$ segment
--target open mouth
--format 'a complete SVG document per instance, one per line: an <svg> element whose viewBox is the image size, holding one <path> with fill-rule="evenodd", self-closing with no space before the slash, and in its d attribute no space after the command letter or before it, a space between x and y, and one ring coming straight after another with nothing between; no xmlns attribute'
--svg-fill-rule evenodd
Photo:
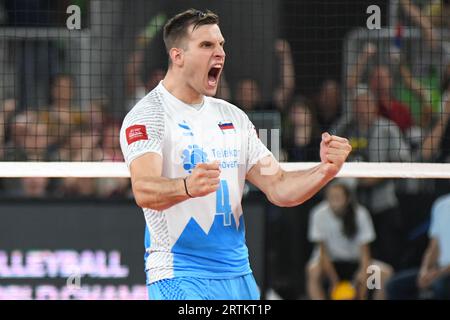
<svg viewBox="0 0 450 320"><path fill-rule="evenodd" d="M212 66L208 73L208 84L211 86L216 86L218 82L219 77L221 72L222 66L220 65L214 65L216 66Z"/></svg>

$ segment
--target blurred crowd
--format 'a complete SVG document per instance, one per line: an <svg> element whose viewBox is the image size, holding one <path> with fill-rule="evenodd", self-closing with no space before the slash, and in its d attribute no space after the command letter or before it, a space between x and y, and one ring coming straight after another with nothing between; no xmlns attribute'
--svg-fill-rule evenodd
<svg viewBox="0 0 450 320"><path fill-rule="evenodd" d="M314 95L306 96L295 93L295 64L290 43L285 39L276 39L273 44L279 72L278 80L269 102L265 103L258 79L247 77L240 79L231 91L225 70L217 96L232 102L247 112L278 112L282 121L282 148L279 161L306 162L319 161L320 134L325 131L348 138L353 148L350 161L385 162L450 162L450 39L444 36L450 34L450 4L446 0L413 2L409 0L399 0L398 4L400 16L396 31L382 47L377 41L368 40L361 43L354 62L348 61L344 83L337 79L325 79ZM325 201L312 209L308 240L318 245L307 265L307 290L310 298L326 298L326 293L321 286L325 274L330 288L336 286L342 276L365 280L361 267L374 263L382 270L382 282L386 285L399 265L398 257L401 249L402 224L404 220L401 200L396 196L400 192L414 194L437 191L438 195L450 192L450 184L407 180L371 179L355 180L350 188L344 184L336 184L320 195ZM100 97L79 105L74 100L75 85L74 74L58 73L51 77L48 105L19 108L19 97L13 95L0 104L0 161L123 161L118 139L122 118L108 111L109 97ZM0 179L0 195L7 198L84 197L132 197L129 179L45 178ZM161 35L161 29L147 27L134 38L134 47L124 68L124 81L128 102L124 109L128 110L164 77L164 68L145 69L146 47ZM411 27L420 30L419 49L413 54L404 31ZM403 282L399 280L389 286L391 292L380 292L375 298L385 298L388 293L393 297L401 296ZM429 288L435 278L428 276L419 281L419 288ZM435 226L431 238L441 238ZM367 245L373 242L373 257ZM349 214L349 218L336 219L340 215Z"/></svg>
<svg viewBox="0 0 450 320"><path fill-rule="evenodd" d="M70 74L57 74L53 79L51 87L51 104L31 110L17 110L17 101L13 98L4 101L0 119L1 126L0 156L3 161L107 161L119 162L123 161L119 143L120 119L116 119L105 111L105 101L98 99L81 108L73 105L74 80ZM1 193L3 197L13 198L20 197L34 198L55 197L102 197L131 196L128 179L115 179L67 178L61 179L39 178L1 179Z"/></svg>

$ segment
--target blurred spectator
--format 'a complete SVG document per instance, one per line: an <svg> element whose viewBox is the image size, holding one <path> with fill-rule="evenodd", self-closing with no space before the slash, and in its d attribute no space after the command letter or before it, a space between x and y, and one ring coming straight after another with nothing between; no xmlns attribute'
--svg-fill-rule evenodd
<svg viewBox="0 0 450 320"><path fill-rule="evenodd" d="M246 111L256 111L261 110L274 109L271 103L263 104L262 100L262 96L260 88L256 80L249 78L244 78L239 81L237 85L236 94L236 100L235 104L240 108Z"/></svg>
<svg viewBox="0 0 450 320"><path fill-rule="evenodd" d="M430 0L431 3L425 6L422 10L425 16L430 16L431 22L434 27L439 28L450 28L450 19L447 18L450 17L450 1L446 0Z"/></svg>
<svg viewBox="0 0 450 320"><path fill-rule="evenodd" d="M86 125L81 125L73 129L59 149L57 154L54 156L60 161L101 161L103 156L100 146L100 134L96 129ZM71 178L64 178L60 181L57 192L58 196L83 197L91 197L97 195L98 191L95 178Z"/></svg>
<svg viewBox="0 0 450 320"><path fill-rule="evenodd" d="M450 128L449 124L450 116L450 76L444 83L442 90L444 93L442 99L442 111L436 119L433 127L423 141L421 153L423 161L450 162Z"/></svg>
<svg viewBox="0 0 450 320"><path fill-rule="evenodd" d="M353 113L351 122L337 134L348 138L353 148L349 161L384 162L397 162L412 161L412 156L409 147L404 140L400 130L392 121L379 116L375 97L365 88L359 88L353 99ZM361 178L358 182L358 198L363 205L367 207L373 216L377 239L374 243L374 256L395 266L399 259L401 235L399 204L395 191L394 181L389 179Z"/></svg>
<svg viewBox="0 0 450 320"><path fill-rule="evenodd" d="M279 64L281 72L280 77L280 84L274 91L272 97L272 101L266 103L262 101L262 93L257 80L249 77L241 79L237 84L235 90L235 104L239 107L246 111L269 110L279 109L280 111L284 110L291 100L295 87L295 73L290 44L285 39L277 39L275 43L275 52L277 53L279 60Z"/></svg>
<svg viewBox="0 0 450 320"><path fill-rule="evenodd" d="M389 67L386 65L379 65L374 68L370 76L369 83L370 89L375 95L377 99L379 113L386 118L391 120L404 132L413 125L413 120L411 115L410 108L399 101L393 96L393 79Z"/></svg>
<svg viewBox="0 0 450 320"><path fill-rule="evenodd" d="M373 68L370 73L368 82L371 92L375 95L379 114L395 122L402 132L409 128L413 125L413 121L409 107L397 100L393 95L393 78L390 70L387 65L378 65ZM353 94L361 80L362 75L365 70L369 60L376 54L377 50L375 45L371 43L367 43L358 57L356 64L351 67L347 79L347 88L350 94Z"/></svg>
<svg viewBox="0 0 450 320"><path fill-rule="evenodd" d="M90 128L92 128L93 132L101 132L106 124L109 120L109 116L107 112L106 112L108 104L108 99L104 97L99 97L101 98L94 99L83 108L82 120L82 124Z"/></svg>
<svg viewBox="0 0 450 320"><path fill-rule="evenodd" d="M47 161L49 157L48 149L49 145L48 132L48 125L40 116L37 111L26 111L18 114L13 118L9 128L10 132L10 135L6 149L5 160L10 161Z"/></svg>
<svg viewBox="0 0 450 320"><path fill-rule="evenodd" d="M377 265L381 271L381 288L374 293L374 299L384 299L385 282L392 274L392 268L385 263L372 259L369 244L376 238L369 212L354 200L349 186L338 180L326 188L326 195L324 201L312 209L309 231L309 240L317 244L307 268L308 294L311 299L325 299L327 295L323 289L323 281L327 280L331 292L343 280L351 281L356 289L356 299L367 299L367 281L368 275L367 270L370 265Z"/></svg>
<svg viewBox="0 0 450 320"><path fill-rule="evenodd" d="M31 177L27 178L21 178L22 189L22 193L16 196L27 198L43 198L48 196L48 188L50 179L45 177Z"/></svg>
<svg viewBox="0 0 450 320"><path fill-rule="evenodd" d="M417 299L421 298L444 299L450 299L450 232L450 195L446 195L436 200L433 206L431 216L431 223L429 231L429 244L423 256L422 263L420 269L415 269L407 270L397 273L387 284L387 297L394 300L403 299Z"/></svg>
<svg viewBox="0 0 450 320"><path fill-rule="evenodd" d="M74 80L72 76L68 74L58 74L53 79L51 87L51 104L47 111L42 111L42 116L46 118L46 120L49 125L49 133L48 137L50 142L50 146L54 149L67 137L71 129L72 128L83 123L83 115L80 109L75 107L73 104L74 84Z"/></svg>
<svg viewBox="0 0 450 320"><path fill-rule="evenodd" d="M4 161L47 161L51 158L48 151L49 143L47 133L48 127L47 123L43 122L36 111L28 111L20 113L13 117L9 127L9 138L5 147ZM28 178L20 179L2 179L3 189L4 196L11 197L19 197L29 195L39 197L45 194L49 185L48 179Z"/></svg>
<svg viewBox="0 0 450 320"><path fill-rule="evenodd" d="M292 50L290 45L288 41L284 39L277 39L275 42L275 51L277 55L279 60L280 71L280 83L278 87L274 90L274 94L273 101L277 109L281 111L284 110L289 103L291 99L294 92L295 86L295 69L293 59Z"/></svg>
<svg viewBox="0 0 450 320"><path fill-rule="evenodd" d="M3 104L0 109L0 160L3 160L5 156L6 150L5 151L6 145L8 125L16 109L16 104L17 106L16 100L12 99L8 99L3 102Z"/></svg>
<svg viewBox="0 0 450 320"><path fill-rule="evenodd" d="M341 115L342 111L340 86L338 82L334 80L328 79L323 82L321 86L319 94L317 98L316 105L316 110L318 122L320 128L320 132L325 132L329 130L336 122Z"/></svg>
<svg viewBox="0 0 450 320"><path fill-rule="evenodd" d="M413 76L408 66L402 62L404 60L399 58L398 64L401 77L406 88L400 87L398 91L399 99L408 103L414 121L421 129L428 129L431 127L433 115L433 108L436 112L439 108L433 107L433 103L440 103L440 98L436 99L433 99L434 92L431 91L429 85L425 85L418 79ZM415 143L413 138L411 142Z"/></svg>
<svg viewBox="0 0 450 320"><path fill-rule="evenodd" d="M450 46L444 41L443 36L444 29L433 27L432 21L429 15L422 13L420 9L409 0L399 0L403 11L413 24L421 29L421 33L423 40L420 45L420 50L413 56L412 67L412 75L425 85L430 92L438 91L444 77L447 66L450 65ZM446 4L446 8L443 12L448 12L448 4ZM435 103L435 112L438 106ZM445 20L449 20L447 16Z"/></svg>
<svg viewBox="0 0 450 320"><path fill-rule="evenodd" d="M286 140L286 148L288 152L289 161L302 162L311 162L320 161L320 157L319 150L321 138L321 133L319 130L315 113L307 100L301 97L297 97L294 101L290 109L289 119L290 125L288 130L289 134Z"/></svg>
<svg viewBox="0 0 450 320"><path fill-rule="evenodd" d="M102 136L102 147L103 161L122 162L124 161L120 147L119 138L121 123L114 121L105 124ZM102 178L97 180L98 196L105 198L124 196L128 196L128 194L131 190L128 178Z"/></svg>
<svg viewBox="0 0 450 320"><path fill-rule="evenodd" d="M48 161L48 149L49 145L48 132L48 127L47 123L39 121L38 118L38 122L32 123L27 123L27 135L25 139L25 149L27 156L27 161Z"/></svg>
<svg viewBox="0 0 450 320"><path fill-rule="evenodd" d="M104 124L103 132L101 136L102 140L101 141L101 145L103 157L103 161L121 162L124 161L122 153L120 147L119 138L121 123L117 121L112 120Z"/></svg>
<svg viewBox="0 0 450 320"><path fill-rule="evenodd" d="M64 144L59 148L57 158L61 161L101 161L103 156L100 147L101 132L99 130L88 125L78 125L80 126L73 127Z"/></svg>
<svg viewBox="0 0 450 320"><path fill-rule="evenodd" d="M139 32L134 41L134 49L130 55L127 63L125 67L125 73L126 93L129 98L127 103L130 108L138 101L145 96L147 92L151 91L164 77L165 73L163 67L154 67L148 71L145 67L144 64L146 53L146 48L158 35L161 39L157 39L162 45L162 28L167 19L164 13L159 13L150 19L149 23Z"/></svg>

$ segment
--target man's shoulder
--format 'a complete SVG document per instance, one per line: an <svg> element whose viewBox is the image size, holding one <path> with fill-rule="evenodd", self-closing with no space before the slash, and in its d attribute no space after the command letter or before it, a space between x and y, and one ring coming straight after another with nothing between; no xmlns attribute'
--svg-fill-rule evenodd
<svg viewBox="0 0 450 320"><path fill-rule="evenodd" d="M125 117L125 119L130 119L142 117L146 118L151 117L158 117L158 113L161 117L164 111L163 104L158 88L157 87L151 91L136 103L128 112Z"/></svg>

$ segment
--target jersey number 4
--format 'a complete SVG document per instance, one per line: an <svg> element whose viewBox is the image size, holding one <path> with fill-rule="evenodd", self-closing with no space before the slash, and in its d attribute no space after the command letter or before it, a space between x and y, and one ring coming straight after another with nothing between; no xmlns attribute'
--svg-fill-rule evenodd
<svg viewBox="0 0 450 320"><path fill-rule="evenodd" d="M231 219L233 214L230 203L229 194L229 190L228 185L226 180L221 180L220 185L216 192L216 215L223 215L224 226L230 226L231 224Z"/></svg>

